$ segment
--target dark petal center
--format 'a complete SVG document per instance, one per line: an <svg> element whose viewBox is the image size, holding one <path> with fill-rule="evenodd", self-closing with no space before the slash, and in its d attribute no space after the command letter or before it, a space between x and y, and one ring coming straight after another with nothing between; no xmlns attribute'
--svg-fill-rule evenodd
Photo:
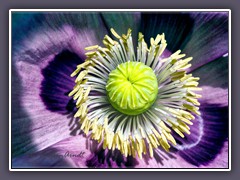
<svg viewBox="0 0 240 180"><path fill-rule="evenodd" d="M74 82L74 78L71 78L70 75L75 69L77 65L82 63L83 61L84 60L74 53L69 51L70 50L65 50L55 56L55 58L42 70L42 74L44 78L41 84L41 91L40 95L47 109L53 112L64 114L72 112L74 109L75 105L72 98L67 96L69 95L68 94L72 89L75 84Z"/></svg>

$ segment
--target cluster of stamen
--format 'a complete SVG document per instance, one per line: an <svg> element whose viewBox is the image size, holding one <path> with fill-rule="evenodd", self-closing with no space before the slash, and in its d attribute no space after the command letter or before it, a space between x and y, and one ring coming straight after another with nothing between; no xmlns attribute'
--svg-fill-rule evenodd
<svg viewBox="0 0 240 180"><path fill-rule="evenodd" d="M191 57L183 59L186 54L180 54L180 50L165 58L160 58L167 45L164 34L158 36L154 39L149 39L151 44L149 48L144 40L143 35L139 33L137 52L135 56L130 29L126 35L119 36L112 28L111 31L118 41L116 41L106 35L103 42L106 47L95 46L87 47L86 61L78 66L76 70L71 74L72 77L77 75L74 88L69 94L76 102L77 111L74 116L78 118L82 129L87 135L90 131L91 138L103 144L103 148L113 149L118 149L126 156L139 156L141 159L143 154L149 153L152 158L154 149L160 146L168 152L171 144L176 146L176 142L172 134L172 130L184 138L184 133L190 134L190 129L188 125L192 125L193 114L200 115L198 98L202 97L193 91L202 90L197 87L199 78L194 77L186 72L190 65ZM139 80L137 75L131 77L131 72L136 74L141 71L140 65L144 70L139 75ZM144 72L148 72L145 78L150 81L144 81ZM139 84L131 85L137 80ZM131 82L132 84L127 84L126 80ZM132 70L125 70L132 67ZM147 71L152 69L152 73ZM125 82L125 86L120 85Z"/></svg>

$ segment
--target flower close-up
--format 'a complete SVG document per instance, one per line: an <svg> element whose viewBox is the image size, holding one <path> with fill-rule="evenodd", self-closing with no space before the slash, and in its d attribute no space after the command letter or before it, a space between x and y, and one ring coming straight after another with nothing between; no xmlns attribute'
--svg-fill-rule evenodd
<svg viewBox="0 0 240 180"><path fill-rule="evenodd" d="M112 11L106 12L85 12L81 11L67 12L17 12L11 11L11 150L12 168L133 168L156 168L161 169L172 168L212 168L225 169L229 168L229 116L228 97L229 83L228 79L229 53L229 12L179 12L141 12L137 11L123 12Z"/></svg>

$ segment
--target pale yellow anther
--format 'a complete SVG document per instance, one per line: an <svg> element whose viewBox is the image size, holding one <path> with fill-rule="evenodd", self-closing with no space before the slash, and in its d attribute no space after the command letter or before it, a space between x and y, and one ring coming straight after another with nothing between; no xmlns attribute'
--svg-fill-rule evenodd
<svg viewBox="0 0 240 180"><path fill-rule="evenodd" d="M192 98L188 97L185 99L189 102L193 103L195 105L199 106L200 104L197 99Z"/></svg>
<svg viewBox="0 0 240 180"><path fill-rule="evenodd" d="M145 143L144 139L142 139L142 144L141 142L143 149L143 154L146 154L147 152L146 144Z"/></svg>
<svg viewBox="0 0 240 180"><path fill-rule="evenodd" d="M82 104L82 106L81 117L84 117L87 113L87 105L86 104Z"/></svg>
<svg viewBox="0 0 240 180"><path fill-rule="evenodd" d="M183 108L184 107L190 111L198 115L200 115L200 112L198 111L199 109L199 107L197 107L187 104L183 104Z"/></svg>
<svg viewBox="0 0 240 180"><path fill-rule="evenodd" d="M122 36L123 42L126 42L127 39L127 35L123 34Z"/></svg>
<svg viewBox="0 0 240 180"><path fill-rule="evenodd" d="M149 139L151 144L152 144L154 148L157 148L158 146L154 139L151 135L151 133L148 137L148 139Z"/></svg>
<svg viewBox="0 0 240 180"><path fill-rule="evenodd" d="M142 155L143 151L142 144L138 144L136 145L137 147L137 153L139 158L142 159Z"/></svg>
<svg viewBox="0 0 240 180"><path fill-rule="evenodd" d="M75 118L80 116L82 109L82 107L80 107L77 112L76 112L74 116Z"/></svg>
<svg viewBox="0 0 240 180"><path fill-rule="evenodd" d="M98 139L98 143L102 142L103 136L102 128L99 132L97 139Z"/></svg>
<svg viewBox="0 0 240 180"><path fill-rule="evenodd" d="M158 34L156 37L154 44L156 45L161 41L162 37L162 35Z"/></svg>
<svg viewBox="0 0 240 180"><path fill-rule="evenodd" d="M81 68L82 67L77 67L77 69L69 76L74 77L75 76L80 72Z"/></svg>
<svg viewBox="0 0 240 180"><path fill-rule="evenodd" d="M86 60L85 62L77 66L77 68L81 68L79 69L84 68L85 68L93 62L90 60Z"/></svg>
<svg viewBox="0 0 240 180"><path fill-rule="evenodd" d="M179 54L175 56L174 55L174 59L180 59L186 56L186 54Z"/></svg>
<svg viewBox="0 0 240 180"><path fill-rule="evenodd" d="M183 133L176 127L172 126L174 127L172 127L175 132L183 138L185 137Z"/></svg>
<svg viewBox="0 0 240 180"><path fill-rule="evenodd" d="M107 136L106 138L107 134L106 133L103 141L103 149L106 149L107 147Z"/></svg>
<svg viewBox="0 0 240 180"><path fill-rule="evenodd" d="M175 146L176 144L176 142L174 138L171 134L164 131L163 132L163 133L169 141L173 143Z"/></svg>
<svg viewBox="0 0 240 180"><path fill-rule="evenodd" d="M177 57L181 52L181 50L179 50L177 51L170 56L172 59L175 59L176 55Z"/></svg>
<svg viewBox="0 0 240 180"><path fill-rule="evenodd" d="M189 110L191 111L194 110L199 110L199 108L191 105L189 104L183 104L183 108L184 107Z"/></svg>
<svg viewBox="0 0 240 180"><path fill-rule="evenodd" d="M182 114L183 117L189 120L192 120L196 118L192 115L193 114L187 115L189 114Z"/></svg>
<svg viewBox="0 0 240 180"><path fill-rule="evenodd" d="M193 65L190 64L189 64L179 67L179 70L184 70L189 68Z"/></svg>
<svg viewBox="0 0 240 180"><path fill-rule="evenodd" d="M141 141L141 139L137 133L135 133L134 136L136 139L139 144Z"/></svg>
<svg viewBox="0 0 240 180"><path fill-rule="evenodd" d="M107 129L108 123L108 117L105 117L104 120L104 128Z"/></svg>
<svg viewBox="0 0 240 180"><path fill-rule="evenodd" d="M90 127L91 130L92 128L92 132L95 132L97 128L97 121L98 119L96 117Z"/></svg>
<svg viewBox="0 0 240 180"><path fill-rule="evenodd" d="M159 126L165 130L165 131L170 132L172 131L167 127L163 121L160 121L159 125L161 125Z"/></svg>
<svg viewBox="0 0 240 180"><path fill-rule="evenodd" d="M144 40L143 38L144 38L143 34L140 32L139 31L138 38L139 43L140 42Z"/></svg>
<svg viewBox="0 0 240 180"><path fill-rule="evenodd" d="M68 94L68 96L72 96L79 90L80 86L79 85L75 85L77 86L74 86L73 90Z"/></svg>
<svg viewBox="0 0 240 180"><path fill-rule="evenodd" d="M188 58L178 61L179 63L179 65L185 65L190 62L193 58L192 57L188 57Z"/></svg>
<svg viewBox="0 0 240 180"><path fill-rule="evenodd" d="M118 35L116 31L112 28L110 30L111 32L116 38L121 39L121 36Z"/></svg>
<svg viewBox="0 0 240 180"><path fill-rule="evenodd" d="M152 130L154 134L155 134L158 139L161 139L161 136L158 131L154 128Z"/></svg>
<svg viewBox="0 0 240 180"><path fill-rule="evenodd" d="M181 116L177 116L177 118L186 123L190 125L194 124L189 120L188 119Z"/></svg>
<svg viewBox="0 0 240 180"><path fill-rule="evenodd" d="M76 93L73 97L74 101L75 100L80 97L83 91L84 90L80 87L79 87Z"/></svg>
<svg viewBox="0 0 240 180"><path fill-rule="evenodd" d="M135 141L134 140L132 136L133 135L129 135L129 139L131 143Z"/></svg>
<svg viewBox="0 0 240 180"><path fill-rule="evenodd" d="M88 51L90 52L86 52L85 55L89 57L96 55L96 51Z"/></svg>
<svg viewBox="0 0 240 180"><path fill-rule="evenodd" d="M165 44L166 42L165 35L166 34L162 33L162 37L161 44Z"/></svg>
<svg viewBox="0 0 240 180"><path fill-rule="evenodd" d="M113 132L109 132L108 141L108 149L111 149L112 147L114 134Z"/></svg>
<svg viewBox="0 0 240 180"><path fill-rule="evenodd" d="M104 55L105 53L111 51L107 48L105 48L99 47L98 49L101 53L102 51Z"/></svg>
<svg viewBox="0 0 240 180"><path fill-rule="evenodd" d="M186 83L183 87L193 86L194 87L198 86L199 83L194 81L189 81L191 82L186 82Z"/></svg>
<svg viewBox="0 0 240 180"><path fill-rule="evenodd" d="M151 136L151 137L157 145L158 147L159 145L158 138L156 137L154 133L153 133L149 135Z"/></svg>
<svg viewBox="0 0 240 180"><path fill-rule="evenodd" d="M190 113L184 110L179 110L179 111L182 115L183 117L189 119L189 120L194 119L194 116Z"/></svg>
<svg viewBox="0 0 240 180"><path fill-rule="evenodd" d="M100 125L98 125L98 129L96 138L99 140L100 143L103 137L103 127Z"/></svg>
<svg viewBox="0 0 240 180"><path fill-rule="evenodd" d="M93 50L98 48L100 46L96 45L92 45L94 46L89 46L84 49L86 50Z"/></svg>
<svg viewBox="0 0 240 180"><path fill-rule="evenodd" d="M202 114L198 111L195 111L195 113L199 116Z"/></svg>
<svg viewBox="0 0 240 180"><path fill-rule="evenodd" d="M150 42L152 46L154 46L155 42L153 38L150 38Z"/></svg>
<svg viewBox="0 0 240 180"><path fill-rule="evenodd" d="M116 133L116 148L119 149L120 149L120 142L119 133Z"/></svg>
<svg viewBox="0 0 240 180"><path fill-rule="evenodd" d="M136 147L139 152L138 153L142 152L141 153L144 151L143 150L143 143L141 139L139 142L136 142Z"/></svg>
<svg viewBox="0 0 240 180"><path fill-rule="evenodd" d="M84 98L83 96L84 101L86 101L91 90L91 86L88 86L88 87L84 94Z"/></svg>
<svg viewBox="0 0 240 180"><path fill-rule="evenodd" d="M182 82L186 81L187 79L191 77L191 74L187 74L189 75L186 75L182 78L179 80Z"/></svg>
<svg viewBox="0 0 240 180"><path fill-rule="evenodd" d="M179 128L184 132L188 134L190 134L190 131L188 130L189 129L182 125L179 125Z"/></svg>
<svg viewBox="0 0 240 180"><path fill-rule="evenodd" d="M130 28L128 28L127 35L131 35L132 29Z"/></svg>
<svg viewBox="0 0 240 180"><path fill-rule="evenodd" d="M112 150L115 150L117 145L117 134L115 133L113 137Z"/></svg>
<svg viewBox="0 0 240 180"><path fill-rule="evenodd" d="M104 39L103 41L102 41L105 46L108 47L109 47L110 43L109 45L109 42Z"/></svg>
<svg viewBox="0 0 240 180"><path fill-rule="evenodd" d="M130 145L131 149L131 153L134 158L136 157L136 152L134 147L133 144Z"/></svg>
<svg viewBox="0 0 240 180"><path fill-rule="evenodd" d="M161 133L162 140L161 138L160 142L161 144L166 150L167 148L167 152L170 147L170 144L169 146L166 136L165 137L164 133Z"/></svg>
<svg viewBox="0 0 240 180"><path fill-rule="evenodd" d="M149 144L149 152L151 159L153 156L153 148L151 144Z"/></svg>
<svg viewBox="0 0 240 180"><path fill-rule="evenodd" d="M76 104L78 108L81 106L81 103L83 99L82 96L83 98L83 94L81 92L80 96L79 96L77 101Z"/></svg>
<svg viewBox="0 0 240 180"><path fill-rule="evenodd" d="M128 155L128 147L126 139L123 143L123 148L125 157L129 156Z"/></svg>
<svg viewBox="0 0 240 180"><path fill-rule="evenodd" d="M90 128L90 121L87 121L84 131L87 136Z"/></svg>
<svg viewBox="0 0 240 180"><path fill-rule="evenodd" d="M113 40L107 35L106 34L105 39L112 45L114 45L115 44Z"/></svg>
<svg viewBox="0 0 240 180"><path fill-rule="evenodd" d="M187 80L188 81L199 81L201 79L198 77L192 77Z"/></svg>
<svg viewBox="0 0 240 180"><path fill-rule="evenodd" d="M82 80L87 74L88 72L89 71L85 70L81 72L77 77L75 81L75 83Z"/></svg>
<svg viewBox="0 0 240 180"><path fill-rule="evenodd" d="M81 127L80 128L82 131L85 126L88 119L86 118L88 117L84 117L82 123Z"/></svg>

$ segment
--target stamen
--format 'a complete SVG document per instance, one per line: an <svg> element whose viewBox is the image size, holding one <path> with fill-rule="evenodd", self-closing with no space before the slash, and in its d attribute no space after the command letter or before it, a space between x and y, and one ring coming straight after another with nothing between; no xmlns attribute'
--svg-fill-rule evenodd
<svg viewBox="0 0 240 180"><path fill-rule="evenodd" d="M96 45L85 48L87 58L85 62L77 66L76 70L71 75L71 77L76 76L75 85L69 95L72 96L76 103L77 110L74 117L79 119L82 131L86 134L91 134L91 138L102 144L104 148L115 150L116 149L120 150L125 156L137 156L141 158L147 153L153 158L155 149L161 146L165 151L169 151L170 147L178 145L171 133L174 131L182 138L191 133L189 126L193 124L192 120L196 117L192 114L200 115L199 108L200 103L196 100L202 96L194 92L202 89L197 87L199 78L193 77L192 74L187 74L187 70L191 65L192 56L183 59L186 55L179 50L174 53L169 57L162 59L160 57L164 51L167 45L164 34L159 34L154 38L150 38L150 47L146 44L143 33L139 33L136 52L133 46L131 32L130 28L126 34L120 35L113 29L110 30L117 41L106 35L103 40L104 48Z"/></svg>

